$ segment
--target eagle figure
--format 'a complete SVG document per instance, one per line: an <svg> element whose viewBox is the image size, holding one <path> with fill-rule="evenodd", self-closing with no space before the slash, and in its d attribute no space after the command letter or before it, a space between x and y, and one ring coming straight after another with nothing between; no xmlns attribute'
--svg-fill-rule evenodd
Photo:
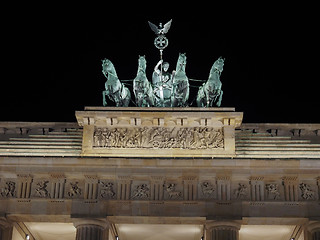
<svg viewBox="0 0 320 240"><path fill-rule="evenodd" d="M151 29L158 35L162 35L166 34L169 30L171 25L172 19L171 20L167 22L163 27L161 22L159 25L159 28L154 24L149 21L148 22Z"/></svg>

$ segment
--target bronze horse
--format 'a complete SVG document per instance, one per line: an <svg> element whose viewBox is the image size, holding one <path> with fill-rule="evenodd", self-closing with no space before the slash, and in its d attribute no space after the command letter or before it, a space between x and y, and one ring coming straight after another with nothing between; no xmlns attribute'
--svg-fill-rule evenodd
<svg viewBox="0 0 320 240"><path fill-rule="evenodd" d="M199 88L196 101L197 101L197 106L200 107L213 107L215 106L220 107L222 99L223 92L221 88L222 88L222 84L220 80L221 73L223 70L224 63L224 59L220 56L214 63L210 71L209 77L207 82L205 83Z"/></svg>
<svg viewBox="0 0 320 240"><path fill-rule="evenodd" d="M106 99L106 95L111 101L115 102L117 107L126 107L128 106L130 102L131 96L129 89L125 87L123 83L121 83L117 76L114 66L110 60L106 59L102 60L102 72L107 79L105 83L105 90L102 92L103 96L103 105L106 106L107 104Z"/></svg>

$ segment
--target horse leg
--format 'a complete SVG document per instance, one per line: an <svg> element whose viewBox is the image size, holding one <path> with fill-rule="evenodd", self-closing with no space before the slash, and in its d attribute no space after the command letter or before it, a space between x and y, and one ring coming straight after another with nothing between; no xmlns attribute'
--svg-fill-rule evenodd
<svg viewBox="0 0 320 240"><path fill-rule="evenodd" d="M151 92L150 90L148 95L149 97L148 98L149 106L152 107L155 105L155 99L152 89Z"/></svg>
<svg viewBox="0 0 320 240"><path fill-rule="evenodd" d="M200 94L201 90L200 88L199 90L196 98L196 102L198 107L202 107L202 102L201 104L202 100L202 99L200 95L201 93Z"/></svg>
<svg viewBox="0 0 320 240"><path fill-rule="evenodd" d="M103 92L102 90L103 100L103 106L106 106L107 104L106 98L107 92L105 89Z"/></svg>
<svg viewBox="0 0 320 240"><path fill-rule="evenodd" d="M130 102L131 97L131 93L130 93L129 89L125 89L126 91L126 95L124 99L122 100L124 100L123 103L123 107L128 107Z"/></svg>
<svg viewBox="0 0 320 240"><path fill-rule="evenodd" d="M216 104L219 108L221 105L222 100L223 92L224 91L220 90L219 98L217 103Z"/></svg>
<svg viewBox="0 0 320 240"><path fill-rule="evenodd" d="M201 95L200 97L201 93L202 87L199 87L196 98L196 103L198 107L201 107Z"/></svg>
<svg viewBox="0 0 320 240"><path fill-rule="evenodd" d="M171 107L176 107L177 105L177 99L175 97L171 97Z"/></svg>
<svg viewBox="0 0 320 240"><path fill-rule="evenodd" d="M182 102L183 107L189 106L188 105L189 93L189 86L187 85L184 90L184 94Z"/></svg>

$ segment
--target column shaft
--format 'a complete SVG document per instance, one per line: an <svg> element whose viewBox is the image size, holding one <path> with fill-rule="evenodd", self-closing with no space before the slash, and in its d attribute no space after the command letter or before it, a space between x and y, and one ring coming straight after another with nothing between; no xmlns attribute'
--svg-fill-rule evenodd
<svg viewBox="0 0 320 240"><path fill-rule="evenodd" d="M104 232L103 228L101 226L93 225L81 225L77 227L76 238L76 240L104 240L103 238Z"/></svg>
<svg viewBox="0 0 320 240"><path fill-rule="evenodd" d="M314 231L312 234L312 240L320 240L320 228L318 231Z"/></svg>
<svg viewBox="0 0 320 240"><path fill-rule="evenodd" d="M237 240L239 239L239 235L238 230L232 229L212 229L211 238L211 240Z"/></svg>

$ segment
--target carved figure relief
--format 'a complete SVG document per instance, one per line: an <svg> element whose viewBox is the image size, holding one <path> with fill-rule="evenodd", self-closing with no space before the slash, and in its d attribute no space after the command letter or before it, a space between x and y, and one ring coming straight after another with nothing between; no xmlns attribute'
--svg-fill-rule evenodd
<svg viewBox="0 0 320 240"><path fill-rule="evenodd" d="M314 194L316 193L312 190L310 185L304 183L300 183L299 188L300 186L301 193L301 197L306 200L310 200L314 199Z"/></svg>
<svg viewBox="0 0 320 240"><path fill-rule="evenodd" d="M16 185L15 187L15 182L11 181L7 181L5 184L7 185L5 187L1 189L1 196L4 197L15 197L16 191L15 192Z"/></svg>
<svg viewBox="0 0 320 240"><path fill-rule="evenodd" d="M73 197L81 195L81 191L82 192L78 185L78 182L72 183L71 181L70 184L70 189L67 194L68 194L69 197Z"/></svg>
<svg viewBox="0 0 320 240"><path fill-rule="evenodd" d="M280 196L279 190L278 188L278 184L270 183L271 184L266 184L265 189L266 187L267 194L270 199L270 196L274 200L278 199Z"/></svg>
<svg viewBox="0 0 320 240"><path fill-rule="evenodd" d="M150 190L148 186L146 185L148 184L142 184L135 187L137 188L133 191L132 199L140 199L145 200L149 198L149 190Z"/></svg>
<svg viewBox="0 0 320 240"><path fill-rule="evenodd" d="M172 183L171 183L164 185L165 190L168 194L169 199L180 199L182 196L182 192L180 191L176 191L176 184Z"/></svg>
<svg viewBox="0 0 320 240"><path fill-rule="evenodd" d="M102 188L100 192L100 196L103 198L107 198L111 199L115 198L116 193L115 192L113 188L113 185L115 185L111 182L106 182L108 183L101 182Z"/></svg>
<svg viewBox="0 0 320 240"><path fill-rule="evenodd" d="M238 187L234 192L235 197L238 199L242 199L246 197L248 193L247 188L248 187L244 184L240 183L239 182Z"/></svg>
<svg viewBox="0 0 320 240"><path fill-rule="evenodd" d="M203 127L185 128L176 128L154 127L150 128L144 127L142 128L139 127L135 128L97 128L94 133L94 147L103 148L153 148L168 149L172 148L189 149L209 149L224 148L224 138L222 129L218 128Z"/></svg>
<svg viewBox="0 0 320 240"><path fill-rule="evenodd" d="M35 196L40 197L48 197L49 193L48 195L47 184L50 182L48 181L43 180L43 181L37 183L37 188L35 190Z"/></svg>
<svg viewBox="0 0 320 240"><path fill-rule="evenodd" d="M215 190L213 184L207 181L203 182L201 184L201 189L202 193L205 198L213 198L213 195Z"/></svg>

